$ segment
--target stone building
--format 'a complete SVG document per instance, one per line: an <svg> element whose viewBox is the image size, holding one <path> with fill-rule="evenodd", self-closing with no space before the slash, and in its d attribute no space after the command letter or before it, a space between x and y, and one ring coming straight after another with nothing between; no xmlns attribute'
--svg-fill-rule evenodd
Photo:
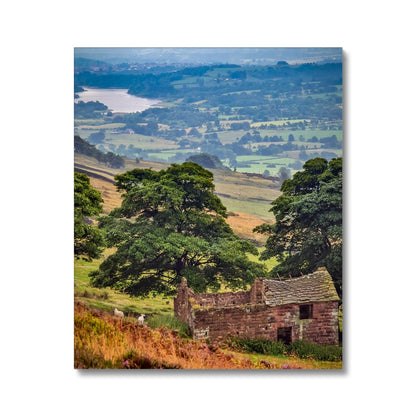
<svg viewBox="0 0 416 416"><path fill-rule="evenodd" d="M196 294L187 285L186 279L183 279L179 287L177 296L174 300L174 306L175 316L188 324L194 339L203 340L220 341L229 335L252 338L262 338L289 343L298 340L304 340L320 344L338 345L338 315L339 299L331 277L325 268L320 268L314 273L300 277L282 280L276 279L256 279L250 290L233 293L218 293L212 294L200 293Z"/></svg>

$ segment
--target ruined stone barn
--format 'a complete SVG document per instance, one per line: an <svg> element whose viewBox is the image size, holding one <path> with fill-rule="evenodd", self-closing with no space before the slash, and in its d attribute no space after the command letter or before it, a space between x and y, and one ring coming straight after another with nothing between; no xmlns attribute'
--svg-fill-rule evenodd
<svg viewBox="0 0 416 416"><path fill-rule="evenodd" d="M201 340L220 341L231 335L243 338L261 338L276 341L282 341L287 344L299 340L304 340L319 344L338 345L338 309L340 300L335 289L332 278L325 268L319 268L316 272L299 277L282 280L278 279L256 279L249 291L210 294L204 293L194 293L192 289L187 286L187 282L184 278L179 286L177 296L174 300L174 306L175 316L188 324L194 339Z"/></svg>

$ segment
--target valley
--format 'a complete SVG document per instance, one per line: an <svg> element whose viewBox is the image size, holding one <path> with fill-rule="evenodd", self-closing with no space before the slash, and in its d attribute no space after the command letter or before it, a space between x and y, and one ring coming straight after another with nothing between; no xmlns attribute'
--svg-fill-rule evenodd
<svg viewBox="0 0 416 416"><path fill-rule="evenodd" d="M101 216L108 245L88 262L79 255L74 259L75 341L75 368L342 368L341 349L337 346L335 355L323 349L312 359L301 358L301 352L278 346L279 352L272 353L264 339L247 351L237 344L210 346L189 340L189 330L173 314L173 294L181 276L185 276L197 292L219 292L239 290L252 283L255 277L264 277L281 265L275 255L263 258L268 234L255 233L253 229L260 226L267 227L276 223L271 204L282 194L281 185L301 171L307 162L317 158L317 164L343 157L343 104L342 63L324 61L319 63L278 61L261 64L199 63L153 64L105 63L76 56L74 70L74 171L88 176L89 183L102 197L102 212L97 216L88 215L77 225L91 224L94 229ZM144 182L139 180L133 194L128 187L119 192L115 185L115 176L133 172L137 169L151 171ZM110 213L122 204L123 194L150 204L144 209L130 206L132 216L111 217ZM115 307L124 312L126 319L119 323L112 315ZM145 328L137 328L138 314L146 314ZM93 335L96 330L104 332L97 341ZM189 166L182 167L187 160L201 165ZM201 190L203 199L194 201ZM161 337L167 337L167 343L160 342ZM193 200L192 210L186 205ZM204 207L202 200L211 204ZM138 222L131 220L136 214Z"/></svg>

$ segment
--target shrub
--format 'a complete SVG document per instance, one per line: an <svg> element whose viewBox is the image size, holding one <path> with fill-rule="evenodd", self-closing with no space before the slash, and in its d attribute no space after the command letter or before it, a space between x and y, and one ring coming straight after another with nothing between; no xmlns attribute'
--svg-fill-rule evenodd
<svg viewBox="0 0 416 416"><path fill-rule="evenodd" d="M267 339L252 339L246 338L230 337L228 341L228 345L233 348L241 350L246 352L250 352L263 354L270 355L282 355L286 352L286 348L284 344L280 341L276 342L271 341Z"/></svg>
<svg viewBox="0 0 416 416"><path fill-rule="evenodd" d="M77 292L75 293L75 297L83 297L88 299L92 299L94 298L100 300L107 300L109 299L109 295L108 292L104 291L105 292L91 292L87 290L82 291L84 292Z"/></svg>
<svg viewBox="0 0 416 416"><path fill-rule="evenodd" d="M181 369L182 367L178 364L171 364L163 362L145 355L138 354L133 351L128 351L123 357L121 364L121 368L130 369Z"/></svg>
<svg viewBox="0 0 416 416"><path fill-rule="evenodd" d="M298 340L288 346L287 351L289 353L297 356L300 358L311 358L322 361L342 361L342 347L337 346L333 345L320 345L305 341Z"/></svg>
<svg viewBox="0 0 416 416"><path fill-rule="evenodd" d="M276 342L266 339L250 339L246 338L230 337L227 342L227 345L232 348L238 350L251 353L256 353L268 355L291 355L296 356L299 358L310 358L321 361L342 361L342 347L331 345L321 345L299 340L289 345L285 345L280 341Z"/></svg>
<svg viewBox="0 0 416 416"><path fill-rule="evenodd" d="M98 354L93 352L89 350L85 347L76 348L74 352L74 367L77 369L88 369L92 368L97 369L101 369L114 368L114 363L110 360L105 360L102 354Z"/></svg>
<svg viewBox="0 0 416 416"><path fill-rule="evenodd" d="M149 318L147 322L146 322L149 327L153 328L164 328L172 330L178 330L178 335L183 338L187 338L191 336L189 328L186 324L175 317L171 314L167 315L155 315Z"/></svg>

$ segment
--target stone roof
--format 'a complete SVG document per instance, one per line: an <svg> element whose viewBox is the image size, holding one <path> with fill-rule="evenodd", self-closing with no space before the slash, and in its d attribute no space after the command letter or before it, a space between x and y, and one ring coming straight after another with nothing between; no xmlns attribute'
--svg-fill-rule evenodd
<svg viewBox="0 0 416 416"><path fill-rule="evenodd" d="M263 279L264 290L264 299L266 304L272 306L286 304L296 303L296 304L327 301L338 301L340 300L334 286L332 278L325 268L320 268L312 274L299 277L282 280L274 279Z"/></svg>

